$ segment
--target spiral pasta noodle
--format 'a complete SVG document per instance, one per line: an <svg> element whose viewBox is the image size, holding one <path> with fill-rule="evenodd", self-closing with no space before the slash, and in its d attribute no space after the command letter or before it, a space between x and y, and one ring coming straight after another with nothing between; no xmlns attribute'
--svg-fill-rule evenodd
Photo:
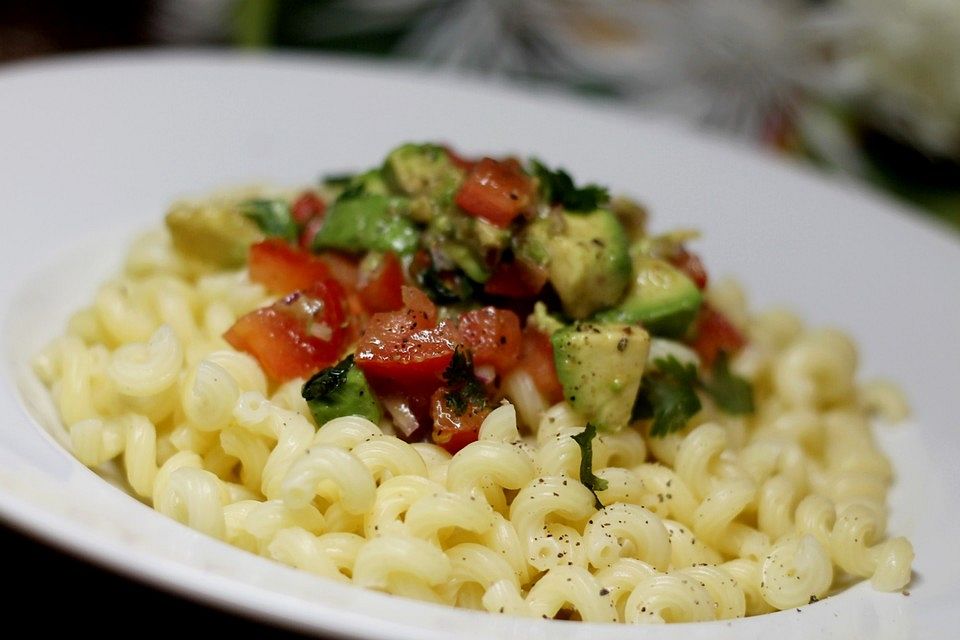
<svg viewBox="0 0 960 640"><path fill-rule="evenodd" d="M899 590L910 581L913 549L905 537L886 538L887 494L894 477L891 464L874 442L868 416L903 417L903 398L885 382L859 388L855 379L857 354L849 339L834 330L809 330L784 310L750 316L736 285L726 284L711 293L712 303L728 312L752 340L732 364L755 385L757 408L752 416L729 416L708 405L681 431L657 439L636 428L598 435L593 444L593 471L605 484L594 493L580 482L581 449L571 437L583 431L586 422L565 402L550 407L528 374L517 372L502 383L509 400L485 417L478 439L453 455L430 443L408 443L368 419L348 415L317 426L300 394L301 379L273 386L255 359L231 349L219 336L240 316L267 301L264 291L239 273L209 272L173 251L163 234L150 234L136 243L121 277L103 287L91 306L73 316L67 333L37 357L36 372L51 389L78 460L89 467L117 464L132 493L169 517L210 536L324 578L428 601L513 615L636 624L724 620L799 606L827 596L850 577L869 579L878 590ZM652 350L695 359L680 347L654 343Z"/></svg>

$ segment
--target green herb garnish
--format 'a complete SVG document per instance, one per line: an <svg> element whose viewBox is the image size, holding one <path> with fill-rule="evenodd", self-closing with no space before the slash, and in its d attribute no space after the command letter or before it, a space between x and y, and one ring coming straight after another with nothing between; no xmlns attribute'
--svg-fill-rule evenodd
<svg viewBox="0 0 960 640"><path fill-rule="evenodd" d="M483 407L487 401L486 392L482 383L475 377L472 361L468 353L459 347L455 350L452 360L444 372L443 377L448 389L445 395L446 403L459 415L465 414L471 406L476 407Z"/></svg>
<svg viewBox="0 0 960 640"><path fill-rule="evenodd" d="M366 418L375 423L379 422L382 414L380 406L364 375L354 364L354 355L349 355L340 362L319 372L310 378L302 387L301 395L306 400L317 425L321 427L332 419L347 415L358 415Z"/></svg>
<svg viewBox="0 0 960 640"><path fill-rule="evenodd" d="M658 359L653 362L656 368L644 374L638 396L633 411L633 419L653 418L650 436L661 437L683 428L702 406L696 390L700 383L695 365L682 363L672 355L664 359Z"/></svg>
<svg viewBox="0 0 960 640"><path fill-rule="evenodd" d="M278 199L254 199L242 202L239 207L240 212L246 217L255 222L262 232L268 236L277 237L290 241L295 241L298 236L297 226L292 218L289 202Z"/></svg>
<svg viewBox="0 0 960 640"><path fill-rule="evenodd" d="M308 401L328 397L343 387L347 379L347 375L353 366L355 357L351 354L335 365L325 369L312 376L302 387L302 396Z"/></svg>
<svg viewBox="0 0 960 640"><path fill-rule="evenodd" d="M655 369L644 374L638 396L633 409L632 419L653 418L650 436L661 437L683 428L691 418L703 407L696 391L701 388L713 399L722 411L732 414L748 414L754 411L752 386L748 381L730 371L728 356L724 351L720 351L715 360L709 381L701 380L694 363L683 364L673 356L654 361Z"/></svg>
<svg viewBox="0 0 960 640"><path fill-rule="evenodd" d="M726 352L722 350L717 353L712 369L712 375L710 381L703 384L703 388L713 399L721 410L731 414L748 414L754 412L753 392L751 384L745 379L731 372L729 368L729 360Z"/></svg>
<svg viewBox="0 0 960 640"><path fill-rule="evenodd" d="M417 275L417 280L420 287L432 301L438 304L454 304L467 301L474 297L474 286L468 277L459 269L438 271L432 264Z"/></svg>
<svg viewBox="0 0 960 640"><path fill-rule="evenodd" d="M607 188L594 184L589 184L581 188L576 187L570 175L562 169L550 170L537 160L532 158L531 163L534 175L539 179L541 196L546 201L552 204L561 204L568 212L590 212L607 203L610 198Z"/></svg>
<svg viewBox="0 0 960 640"><path fill-rule="evenodd" d="M322 185L329 188L346 188L354 179L356 174L348 173L341 174L332 174L324 176L321 181Z"/></svg>
<svg viewBox="0 0 960 640"><path fill-rule="evenodd" d="M591 423L587 423L585 429L578 434L570 437L579 445L581 451L580 474L580 482L592 492L595 498L595 504L598 510L604 506L599 499L596 492L605 490L609 486L607 481L595 475L592 470L592 442L597 434L596 426Z"/></svg>

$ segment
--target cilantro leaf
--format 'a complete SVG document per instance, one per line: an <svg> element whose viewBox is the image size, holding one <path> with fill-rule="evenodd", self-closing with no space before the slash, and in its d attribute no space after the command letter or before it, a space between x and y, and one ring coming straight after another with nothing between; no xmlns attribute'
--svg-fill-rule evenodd
<svg viewBox="0 0 960 640"><path fill-rule="evenodd" d="M323 370L314 375L303 385L301 396L308 401L329 397L345 385L347 379L347 375L353 366L355 357L351 354L339 363Z"/></svg>
<svg viewBox="0 0 960 640"><path fill-rule="evenodd" d="M461 270L457 269L440 271L431 263L428 267L417 275L417 282L432 301L438 304L453 304L470 300L474 294L474 288L471 282Z"/></svg>
<svg viewBox="0 0 960 640"><path fill-rule="evenodd" d="M344 173L340 174L330 174L323 177L321 183L325 186L331 188L346 188L354 179L356 174L348 173Z"/></svg>
<svg viewBox="0 0 960 640"><path fill-rule="evenodd" d="M731 372L729 368L729 361L726 351L720 350L715 358L710 383L703 383L703 388L714 400L719 408L727 413L734 414L747 414L754 412L753 392L751 384L745 379Z"/></svg>
<svg viewBox="0 0 960 640"><path fill-rule="evenodd" d="M641 386L633 412L633 419L653 418L650 436L661 437L683 428L691 418L703 407L695 389L700 385L695 365L689 363L685 365L671 355L664 359L658 359L654 361L656 369L644 374Z"/></svg>
<svg viewBox="0 0 960 640"><path fill-rule="evenodd" d="M562 169L551 170L535 159L531 159L533 174L539 179L541 195L544 200L552 204L561 204L568 212L590 212L607 203L610 198L607 188L594 184L589 184L581 188L576 187L570 175Z"/></svg>
<svg viewBox="0 0 960 640"><path fill-rule="evenodd" d="M605 490L609 486L607 481L595 475L592 470L592 442L597 434L596 426L588 422L585 429L578 434L570 437L579 445L581 450L580 475L580 482L586 486L594 495L596 507L601 510L604 506L595 492Z"/></svg>
<svg viewBox="0 0 960 640"><path fill-rule="evenodd" d="M277 199L254 199L241 202L239 209L242 214L256 223L262 232L268 236L279 237L289 241L295 241L298 236L297 227L291 216L290 206L286 201Z"/></svg>
<svg viewBox="0 0 960 640"><path fill-rule="evenodd" d="M447 404L456 412L461 415L465 414L471 406L482 407L486 404L486 393L482 383L475 376L471 359L466 351L459 347L455 350L452 360L444 372L443 377L448 388L444 398Z"/></svg>
<svg viewBox="0 0 960 640"><path fill-rule="evenodd" d="M366 188L363 182L356 182L345 187L344 190L340 193L335 202L343 201L358 197L366 193Z"/></svg>

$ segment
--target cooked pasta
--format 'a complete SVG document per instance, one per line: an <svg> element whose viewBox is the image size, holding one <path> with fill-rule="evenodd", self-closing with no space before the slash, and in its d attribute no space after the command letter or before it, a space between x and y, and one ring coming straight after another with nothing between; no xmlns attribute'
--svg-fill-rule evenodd
<svg viewBox="0 0 960 640"><path fill-rule="evenodd" d="M881 591L899 590L910 581L913 550L906 538L886 537L887 493L893 478L892 466L873 441L868 416L873 412L894 420L906 413L902 397L888 383L856 384L857 353L851 341L838 331L809 329L784 310L751 316L740 289L728 282L707 294L713 305L728 314L749 339L730 365L754 386L756 408L751 415L730 415L709 401L676 432L655 438L649 421L596 436L591 453L597 493L581 481L583 448L572 438L585 431L588 421L567 401L551 405L525 370L503 380L504 402L484 417L476 439L452 455L436 444L406 442L393 420L344 415L317 425L300 392L304 379L275 382L254 358L233 348L220 337L239 317L273 300L246 272L210 269L181 254L163 233L152 233L136 242L120 277L102 287L91 306L75 314L66 333L38 357L35 369L51 390L79 461L92 467L118 464L132 493L169 517L246 550L329 579L423 600L513 615L637 624L721 620L797 607L829 595L854 578L867 578ZM654 342L650 352L697 363L697 354L679 344Z"/></svg>

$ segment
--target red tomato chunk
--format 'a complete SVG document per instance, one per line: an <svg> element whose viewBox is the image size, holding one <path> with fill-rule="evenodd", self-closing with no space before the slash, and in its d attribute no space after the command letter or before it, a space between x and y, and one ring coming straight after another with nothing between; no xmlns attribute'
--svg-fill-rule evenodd
<svg viewBox="0 0 960 640"><path fill-rule="evenodd" d="M431 415L433 422L432 441L453 454L469 444L478 440L479 430L484 420L491 411L489 407L476 405L471 403L461 415L448 401L448 390L440 387L431 398Z"/></svg>
<svg viewBox="0 0 960 640"><path fill-rule="evenodd" d="M692 348L696 351L705 365L711 366L717 355L721 350L732 355L741 349L746 343L746 339L727 317L717 310L705 303L701 308L697 323L697 331L696 336L691 343Z"/></svg>
<svg viewBox="0 0 960 640"><path fill-rule="evenodd" d="M435 306L420 290L410 287L402 287L402 297L406 308L402 310L375 314L371 318L358 343L355 356L357 364L368 377L391 382L394 386L410 389L435 389L440 383L443 372L450 363L459 340L459 334L453 326L446 322L437 323L437 312Z"/></svg>
<svg viewBox="0 0 960 640"><path fill-rule="evenodd" d="M549 337L533 327L528 325L523 332L523 338L519 360L517 367L530 375L539 390L551 404L558 402L563 399L563 392L561 384L557 376L552 347Z"/></svg>
<svg viewBox="0 0 960 640"><path fill-rule="evenodd" d="M459 330L465 347L470 350L475 365L492 365L497 372L501 374L511 369L516 363L519 357L521 348L521 332L519 319L514 312L489 306L483 308L466 312L460 316Z"/></svg>
<svg viewBox="0 0 960 640"><path fill-rule="evenodd" d="M325 263L310 253L294 247L277 238L271 238L251 246L249 257L249 272L251 280L263 284L268 290L279 293L285 293L308 288L316 282L329 277L330 271Z"/></svg>
<svg viewBox="0 0 960 640"><path fill-rule="evenodd" d="M678 252L673 256L669 258L669 262L690 278L699 289L705 289L708 281L708 276L705 268L700 258L697 254L688 251L684 248L680 248Z"/></svg>
<svg viewBox="0 0 960 640"><path fill-rule="evenodd" d="M306 377L318 370L334 364L339 358L345 342L345 316L342 304L344 293L337 281L329 279L314 283L310 288L290 294L269 307L258 309L242 317L224 334L224 338L235 348L249 353L259 361L267 375L276 380L283 381L298 377Z"/></svg>
<svg viewBox="0 0 960 640"><path fill-rule="evenodd" d="M497 161L490 158L485 158L476 164L456 196L455 201L457 205L469 214L480 217L499 227L507 227L515 217L530 205L533 193L533 183L515 160Z"/></svg>
<svg viewBox="0 0 960 640"><path fill-rule="evenodd" d="M402 293L403 279L402 267L398 258L392 253L384 254L375 269L367 273L361 271L359 275L358 290L359 295L366 309L372 312L394 311L403 307Z"/></svg>

